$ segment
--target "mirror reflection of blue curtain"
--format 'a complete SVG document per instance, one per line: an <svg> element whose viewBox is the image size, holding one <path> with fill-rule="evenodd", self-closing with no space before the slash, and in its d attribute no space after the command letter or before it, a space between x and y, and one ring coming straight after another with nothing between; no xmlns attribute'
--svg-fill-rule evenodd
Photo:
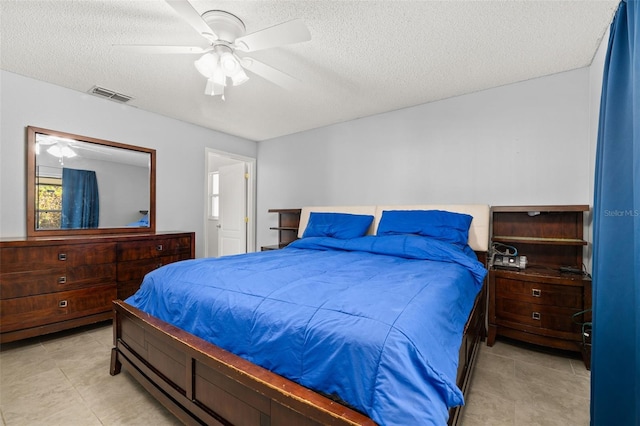
<svg viewBox="0 0 640 426"><path fill-rule="evenodd" d="M593 260L593 320L591 390L591 424L595 426L606 425L640 425L640 2L636 0L624 0L620 4L611 27L603 80L595 176Z"/></svg>
<svg viewBox="0 0 640 426"><path fill-rule="evenodd" d="M61 228L65 229L90 228L96 228L99 224L99 204L98 185L95 171L91 171L63 168L62 179L62 219Z"/></svg>

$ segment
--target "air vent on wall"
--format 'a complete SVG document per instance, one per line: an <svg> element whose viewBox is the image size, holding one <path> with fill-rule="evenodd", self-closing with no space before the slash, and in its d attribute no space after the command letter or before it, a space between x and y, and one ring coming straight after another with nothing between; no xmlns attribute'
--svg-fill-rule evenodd
<svg viewBox="0 0 640 426"><path fill-rule="evenodd" d="M109 90L98 86L93 86L89 91L91 94L102 97L110 99L121 103L125 103L131 100L133 98L126 95Z"/></svg>

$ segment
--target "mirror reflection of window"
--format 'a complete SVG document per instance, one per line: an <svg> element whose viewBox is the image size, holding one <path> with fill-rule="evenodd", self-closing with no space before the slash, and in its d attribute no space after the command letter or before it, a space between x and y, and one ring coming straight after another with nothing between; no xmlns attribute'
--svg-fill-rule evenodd
<svg viewBox="0 0 640 426"><path fill-rule="evenodd" d="M36 225L38 229L59 229L61 226L62 204L62 180L61 176L46 176L40 173L36 179L36 200L35 205Z"/></svg>

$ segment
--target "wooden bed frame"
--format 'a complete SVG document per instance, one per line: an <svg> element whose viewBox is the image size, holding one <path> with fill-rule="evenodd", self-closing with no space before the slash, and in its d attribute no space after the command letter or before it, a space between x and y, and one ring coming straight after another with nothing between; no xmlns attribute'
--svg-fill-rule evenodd
<svg viewBox="0 0 640 426"><path fill-rule="evenodd" d="M114 322L114 347L111 354L110 375L118 374L123 366L151 394L186 425L248 425L252 426L371 425L375 424L370 418L335 401L249 362L210 343L131 306L117 299L113 302ZM485 337L486 280L478 296L466 325L460 350L457 383L465 396L478 353L479 344ZM455 407L450 410L449 425L457 424L463 407ZM473 244L480 261L486 265L486 249L479 251ZM460 206L446 206L448 210L461 211ZM434 206L410 206L414 208L434 208ZM480 232L480 241L484 238L484 227ZM488 206L486 215L488 233Z"/></svg>

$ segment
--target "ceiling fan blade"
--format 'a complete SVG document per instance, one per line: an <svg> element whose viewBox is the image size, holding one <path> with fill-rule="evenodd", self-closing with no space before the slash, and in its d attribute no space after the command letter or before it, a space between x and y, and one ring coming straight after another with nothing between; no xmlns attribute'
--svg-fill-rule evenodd
<svg viewBox="0 0 640 426"><path fill-rule="evenodd" d="M304 21L300 19L290 21L267 28L238 38L234 43L237 49L242 51L249 52L275 47L283 45L297 43L311 40L311 35Z"/></svg>
<svg viewBox="0 0 640 426"><path fill-rule="evenodd" d="M190 25L200 34L207 39L212 42L218 39L218 37L202 18L200 15L187 0L166 0L167 3Z"/></svg>
<svg viewBox="0 0 640 426"><path fill-rule="evenodd" d="M116 47L132 52L140 53L161 54L201 54L210 50L210 48L203 48L191 46L173 46L151 45L117 45Z"/></svg>
<svg viewBox="0 0 640 426"><path fill-rule="evenodd" d="M254 58L244 57L241 60L241 65L247 70L285 89L293 89L301 87L302 83L295 78L283 72L261 62L255 60Z"/></svg>

